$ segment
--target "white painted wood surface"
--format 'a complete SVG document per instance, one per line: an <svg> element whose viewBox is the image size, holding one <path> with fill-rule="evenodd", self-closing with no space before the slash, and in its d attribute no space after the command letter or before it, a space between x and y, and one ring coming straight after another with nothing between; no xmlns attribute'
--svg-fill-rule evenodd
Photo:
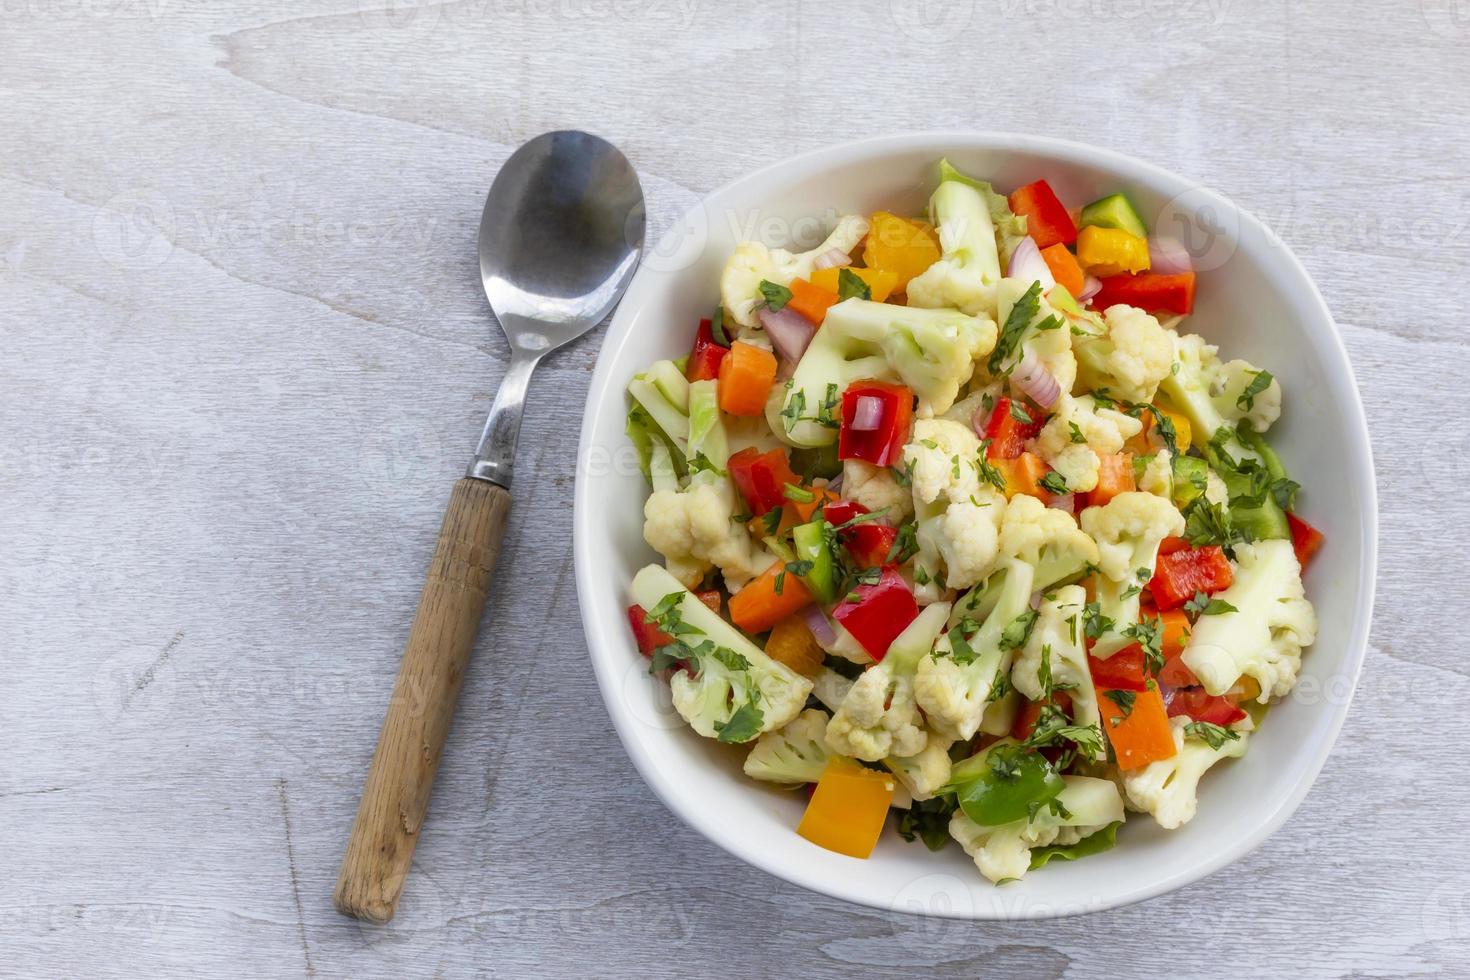
<svg viewBox="0 0 1470 980"><path fill-rule="evenodd" d="M0 975L15 976L281 975L934 976L1395 976L1470 973L1470 835L1466 835L1466 483L1470 481L1464 283L1470 267L1470 8L1465 1L1005 0L998 2L738 5L690 0L496 0L357 11L352 0L234 4L141 0L5 0L0 6L0 643L5 661L0 716ZM552 127L589 127L620 143L642 172L657 227L702 191L797 150L897 129L981 127L1076 137L1143 156L1221 190L1264 216L1302 256L1340 320L1371 416L1382 501L1382 579L1369 663L1338 748L1302 808L1277 837L1228 870L1171 896L1113 912L1047 923L972 925L881 914L810 895L741 865L678 824L641 783L617 744L587 668L570 568L571 454L598 335L546 363L532 394L518 473L522 486L498 585L397 922L377 929L339 918L329 903L337 864L447 494L469 452L507 356L474 279L473 232L487 181L515 143Z"/></svg>

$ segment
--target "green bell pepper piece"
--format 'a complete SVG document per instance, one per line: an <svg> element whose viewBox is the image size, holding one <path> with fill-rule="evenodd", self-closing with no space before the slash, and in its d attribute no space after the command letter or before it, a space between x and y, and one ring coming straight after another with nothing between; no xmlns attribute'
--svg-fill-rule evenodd
<svg viewBox="0 0 1470 980"><path fill-rule="evenodd" d="M837 565L834 559L824 529L825 521L820 519L793 528L793 545L797 562L810 562L806 573L799 576L817 601L824 603L834 600L837 596L838 584Z"/></svg>

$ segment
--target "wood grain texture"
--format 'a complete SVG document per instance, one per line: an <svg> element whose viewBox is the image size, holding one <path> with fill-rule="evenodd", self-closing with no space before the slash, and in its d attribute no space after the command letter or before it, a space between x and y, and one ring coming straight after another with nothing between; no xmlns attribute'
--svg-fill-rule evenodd
<svg viewBox="0 0 1470 980"><path fill-rule="evenodd" d="M376 923L388 922L393 916L428 809L434 780L484 609L511 504L510 491L495 484L467 477L456 481L447 508L351 832L335 889L334 904L345 914Z"/></svg>
<svg viewBox="0 0 1470 980"><path fill-rule="evenodd" d="M1377 977L1470 974L1470 845L1461 725L1470 703L1465 647L1470 416L1462 287L1470 270L1470 17L1462 0L1059 0L742 4L681 0L476 0L412 7L396 0L15 1L0 7L0 687L1 974L31 977L241 976L984 976ZM1381 572L1369 660L1336 750L1298 813L1265 845L1208 880L1135 907L1055 922L969 925L855 909L754 872L686 829L646 789L619 746L587 664L571 571L572 455L599 334L548 357L531 388L517 469L518 495L478 644L397 917L381 928L345 919L332 908L333 885L451 482L462 473L509 355L476 283L475 226L494 169L521 140L557 126L592 128L626 149L648 191L651 240L702 192L797 151L877 132L951 127L1011 130L1082 139L1145 158L1221 191L1263 217L1304 261L1337 317L1370 415L1381 501Z"/></svg>

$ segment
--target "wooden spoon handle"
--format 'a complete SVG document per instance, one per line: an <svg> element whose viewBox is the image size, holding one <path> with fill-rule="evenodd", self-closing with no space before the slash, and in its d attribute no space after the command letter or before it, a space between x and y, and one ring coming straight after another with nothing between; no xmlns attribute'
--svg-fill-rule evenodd
<svg viewBox="0 0 1470 980"><path fill-rule="evenodd" d="M454 486L349 840L333 898L337 908L345 915L380 923L391 919L414 852L465 670L483 611L510 504L510 493L498 484L465 477Z"/></svg>

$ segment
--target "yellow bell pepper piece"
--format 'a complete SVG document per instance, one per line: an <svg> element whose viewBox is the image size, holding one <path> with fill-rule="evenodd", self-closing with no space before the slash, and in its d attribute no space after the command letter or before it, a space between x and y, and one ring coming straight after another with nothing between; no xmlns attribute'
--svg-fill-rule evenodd
<svg viewBox="0 0 1470 980"><path fill-rule="evenodd" d="M809 679L821 672L824 662L824 653L809 629L800 617L793 616L780 621L773 627L765 645L765 654Z"/></svg>
<svg viewBox="0 0 1470 980"><path fill-rule="evenodd" d="M872 214L863 254L865 265L872 269L886 270L895 276L894 290L904 290L909 281L920 274L941 257L938 237L932 225L920 220L904 218L887 212L879 211Z"/></svg>
<svg viewBox="0 0 1470 980"><path fill-rule="evenodd" d="M869 288L871 301L885 302L897 286L898 276L889 269L862 268L848 268L848 271L858 276ZM838 286L841 270L837 268L814 270L809 280L812 284L833 293L840 293Z"/></svg>
<svg viewBox="0 0 1470 980"><path fill-rule="evenodd" d="M849 759L833 756L824 770L797 830L799 835L823 848L855 858L866 859L872 853L885 822L896 788L895 778L888 774L866 768Z"/></svg>
<svg viewBox="0 0 1470 980"><path fill-rule="evenodd" d="M1141 416L1145 426L1142 431L1125 442L1124 450L1138 456L1152 455L1167 447L1157 433L1153 415L1149 413ZM1171 421L1174 429L1176 448L1180 454L1185 454L1192 445L1192 428L1188 418L1174 411L1155 405L1156 410Z"/></svg>
<svg viewBox="0 0 1470 980"><path fill-rule="evenodd" d="M1150 266L1147 240L1119 229L1090 225L1082 228L1077 240L1077 259L1090 275L1109 276L1125 272L1134 273L1147 271Z"/></svg>

